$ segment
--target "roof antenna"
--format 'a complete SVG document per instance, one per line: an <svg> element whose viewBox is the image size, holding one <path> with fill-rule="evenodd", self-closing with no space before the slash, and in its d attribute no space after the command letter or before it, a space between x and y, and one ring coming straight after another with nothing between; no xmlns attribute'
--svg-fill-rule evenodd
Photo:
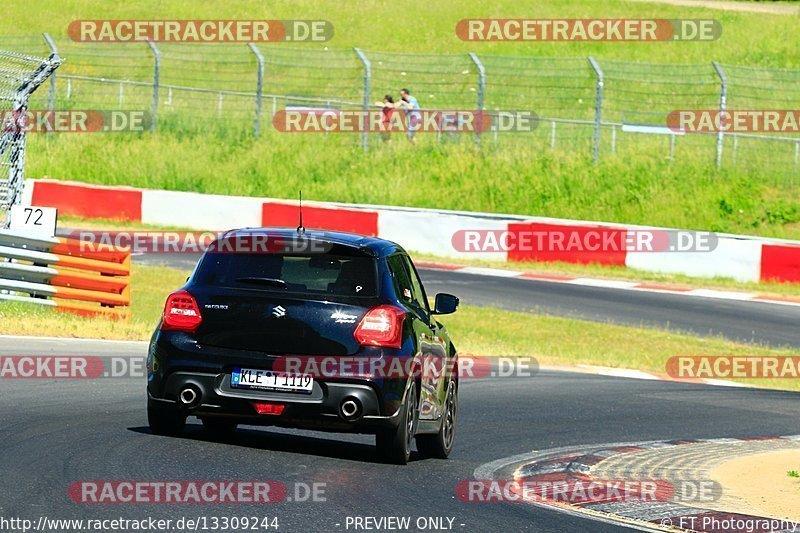
<svg viewBox="0 0 800 533"><path fill-rule="evenodd" d="M300 190L299 193L299 224L297 228L297 231L298 235L302 235L305 233L305 229L303 225L302 204L302 190Z"/></svg>

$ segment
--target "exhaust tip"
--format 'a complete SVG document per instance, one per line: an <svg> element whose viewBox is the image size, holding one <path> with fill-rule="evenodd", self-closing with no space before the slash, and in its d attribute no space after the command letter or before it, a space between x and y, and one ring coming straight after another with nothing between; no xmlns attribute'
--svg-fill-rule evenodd
<svg viewBox="0 0 800 533"><path fill-rule="evenodd" d="M360 401L357 398L349 397L344 399L340 405L340 416L347 421L355 421L362 417L362 406Z"/></svg>
<svg viewBox="0 0 800 533"><path fill-rule="evenodd" d="M179 399L182 405L186 407L194 407L200 403L200 394L195 388L191 386L187 386L180 391L179 395Z"/></svg>

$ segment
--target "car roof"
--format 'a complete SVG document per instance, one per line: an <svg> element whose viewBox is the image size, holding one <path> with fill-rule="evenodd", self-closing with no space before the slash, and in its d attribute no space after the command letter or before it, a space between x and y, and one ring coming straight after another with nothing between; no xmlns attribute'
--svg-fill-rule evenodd
<svg viewBox="0 0 800 533"><path fill-rule="evenodd" d="M407 253L400 245L388 240L351 233L322 230L306 229L301 237L328 243L359 248L376 257L385 257L396 252ZM255 235L262 236L270 236L288 238L298 238L297 228L279 227L254 227L252 228L243 228L230 230L224 233L223 237L239 237Z"/></svg>

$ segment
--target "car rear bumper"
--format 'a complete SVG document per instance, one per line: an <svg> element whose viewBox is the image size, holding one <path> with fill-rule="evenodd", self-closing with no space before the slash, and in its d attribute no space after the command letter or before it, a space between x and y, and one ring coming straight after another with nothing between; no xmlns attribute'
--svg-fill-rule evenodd
<svg viewBox="0 0 800 533"><path fill-rule="evenodd" d="M201 347L188 335L174 332L157 332L152 340L148 357L148 404L149 408L179 410L188 416L207 417L225 417L243 424L279 426L347 432L373 432L380 427L395 427L400 422L399 411L407 379L315 379L311 394L234 388L231 384L231 368L238 367L271 369L271 359L263 354L238 350ZM281 414L258 414L255 404L265 402L283 407ZM358 407L357 416L345 416L342 408L345 401L353 401ZM189 404L181 401L181 392L188 388L195 392L197 399Z"/></svg>
<svg viewBox="0 0 800 533"><path fill-rule="evenodd" d="M175 372L168 378L163 397L157 397L148 387L148 403L150 407L181 410L188 416L207 417L223 417L236 420L241 424L270 425L339 431L370 432L370 428L395 427L399 420L399 411L390 416L380 415L377 394L369 385L350 383L326 383L317 385L324 391L321 397L300 394L250 390L234 390L229 388L230 374L206 374L186 372ZM254 403L265 403L283 406L282 412L278 415L257 413ZM189 386L197 391L198 399L190 405L185 405L179 400L181 391ZM358 414L350 418L342 415L342 404L347 400L355 401L359 407Z"/></svg>

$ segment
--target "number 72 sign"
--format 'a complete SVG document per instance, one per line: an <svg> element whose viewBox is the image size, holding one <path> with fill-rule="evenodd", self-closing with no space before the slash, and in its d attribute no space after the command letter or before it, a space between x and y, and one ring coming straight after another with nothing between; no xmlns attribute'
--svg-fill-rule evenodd
<svg viewBox="0 0 800 533"><path fill-rule="evenodd" d="M54 236L56 231L57 209L52 207L46 207L13 205L10 213L11 217L10 230L24 233L50 237Z"/></svg>

